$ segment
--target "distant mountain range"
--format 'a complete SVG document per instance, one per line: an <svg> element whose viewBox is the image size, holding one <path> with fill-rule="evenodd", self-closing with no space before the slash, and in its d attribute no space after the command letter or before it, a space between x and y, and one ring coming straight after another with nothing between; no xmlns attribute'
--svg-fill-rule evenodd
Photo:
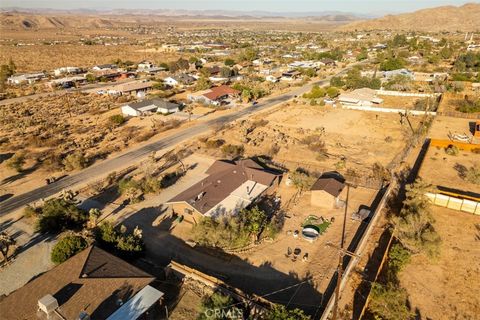
<svg viewBox="0 0 480 320"><path fill-rule="evenodd" d="M128 24L137 24L157 22L171 19L180 20L202 19L217 20L280 20L285 19L318 22L326 22L338 27L337 29L342 31L365 30L401 30L424 31L473 31L480 30L480 4L471 3L459 7L447 6L420 10L415 12L396 15L389 15L379 18L372 15L363 15L334 11L302 12L286 13L282 12L250 11L208 10L203 11L193 10L176 10L156 9L152 10L140 9L81 9L69 10L47 9L0 8L0 28L5 29L48 29L74 27L79 28L93 28L110 27Z"/></svg>
<svg viewBox="0 0 480 320"><path fill-rule="evenodd" d="M352 31L355 30L376 30L431 31L435 32L442 31L475 31L480 30L480 3L470 3L459 7L451 6L445 6L421 10L411 13L395 15L388 15L381 18L354 22L339 27L340 30Z"/></svg>
<svg viewBox="0 0 480 320"><path fill-rule="evenodd" d="M293 18L314 17L318 18L329 17L337 17L349 20L369 19L381 16L377 14L360 14L338 11L295 12L281 12L259 11L243 11L221 10L192 10L154 9L150 10L144 9L77 9L67 10L48 8L34 8L28 9L17 7L9 7L7 8L0 8L0 12L4 12L30 14L62 14L102 15L115 15L164 16L181 16L204 17L218 16L227 17L240 17L263 18Z"/></svg>

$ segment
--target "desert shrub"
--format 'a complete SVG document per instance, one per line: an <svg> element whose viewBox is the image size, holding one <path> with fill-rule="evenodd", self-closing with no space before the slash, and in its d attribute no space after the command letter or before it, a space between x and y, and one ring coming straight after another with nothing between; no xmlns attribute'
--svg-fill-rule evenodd
<svg viewBox="0 0 480 320"><path fill-rule="evenodd" d="M153 130L151 130L138 135L135 138L135 142L142 142L147 140L154 136L157 133Z"/></svg>
<svg viewBox="0 0 480 320"><path fill-rule="evenodd" d="M259 127L263 127L267 125L268 125L269 121L265 119L260 119L258 120L257 120L253 122L252 121L251 128L253 128L254 129Z"/></svg>
<svg viewBox="0 0 480 320"><path fill-rule="evenodd" d="M140 186L141 188L144 193L157 193L161 190L162 186L161 185L161 181L157 179L154 177L144 177L140 182Z"/></svg>
<svg viewBox="0 0 480 320"><path fill-rule="evenodd" d="M170 119L172 120L165 121L163 122L161 127L159 129L160 133L161 132L177 128L178 127L181 125L181 121L177 119Z"/></svg>
<svg viewBox="0 0 480 320"><path fill-rule="evenodd" d="M160 187L162 188L166 188L176 183L184 174L183 172L171 172L166 174L165 174L160 181Z"/></svg>
<svg viewBox="0 0 480 320"><path fill-rule="evenodd" d="M296 169L298 170L296 170L289 174L289 177L296 188L300 190L305 190L310 189L313 184L314 184L316 180L315 177L310 176L310 175L302 170Z"/></svg>
<svg viewBox="0 0 480 320"><path fill-rule="evenodd" d="M201 220L198 224L193 227L193 239L200 244L205 246L225 248L239 248L244 247L251 243L259 237L265 229L270 228L277 230L277 222L264 211L256 207L249 209L243 209L236 215L227 215L229 216L220 215L214 218L206 217ZM276 232L269 232L269 235L274 235Z"/></svg>
<svg viewBox="0 0 480 320"><path fill-rule="evenodd" d="M389 143L393 142L393 138L390 136L388 136L383 140L387 143Z"/></svg>
<svg viewBox="0 0 480 320"><path fill-rule="evenodd" d="M459 150L457 146L453 145L449 145L449 146L445 148L445 153L452 156L457 156L459 154Z"/></svg>
<svg viewBox="0 0 480 320"><path fill-rule="evenodd" d="M140 229L136 228L132 232L128 232L124 226L115 227L112 223L107 221L100 224L95 230L95 237L100 247L125 259L134 259L142 256L145 250L145 246L142 237L142 233Z"/></svg>
<svg viewBox="0 0 480 320"><path fill-rule="evenodd" d="M382 181L389 181L390 177L391 177L389 172L381 163L377 162L375 163L374 163L371 169L372 171L372 177L377 180Z"/></svg>
<svg viewBox="0 0 480 320"><path fill-rule="evenodd" d="M402 245L412 253L424 253L430 257L434 257L438 256L441 242L441 239L434 227L434 219L431 213L431 204L426 194L432 187L421 180L417 180L415 183L406 187L406 197L399 215L393 217L392 221L395 228L397 238Z"/></svg>
<svg viewBox="0 0 480 320"><path fill-rule="evenodd" d="M338 96L339 94L339 90L335 87L332 86L327 89L327 94L330 98L334 98Z"/></svg>
<svg viewBox="0 0 480 320"><path fill-rule="evenodd" d="M88 214L84 211L80 209L74 204L62 198L54 198L46 201L42 207L38 209L40 213L36 222L35 231L41 233L57 233L66 229L73 230L82 228L82 227L88 218Z"/></svg>
<svg viewBox="0 0 480 320"><path fill-rule="evenodd" d="M309 150L320 154L327 154L327 150L326 145L321 136L319 135L311 135L303 138L300 142L305 145L306 145Z"/></svg>
<svg viewBox="0 0 480 320"><path fill-rule="evenodd" d="M242 156L244 153L244 149L243 145L238 145L226 144L228 145L223 145L221 150L222 150L223 155L226 157L232 158L236 158Z"/></svg>
<svg viewBox="0 0 480 320"><path fill-rule="evenodd" d="M389 252L388 259L388 265L389 269L390 269L396 273L397 272L401 271L410 261L411 256L410 252L406 249L400 244L394 244L391 248Z"/></svg>
<svg viewBox="0 0 480 320"><path fill-rule="evenodd" d="M273 306L271 310L267 311L265 315L261 318L264 320L307 320L311 319L311 317L307 315L305 315L303 311L297 308L291 310L287 309L284 305L277 304Z"/></svg>
<svg viewBox="0 0 480 320"><path fill-rule="evenodd" d="M475 100L471 100L467 98L465 99L464 99L456 109L456 110L461 112L464 113L475 113L480 112L480 99Z"/></svg>
<svg viewBox="0 0 480 320"><path fill-rule="evenodd" d="M209 139L204 142L206 147L210 149L217 149L224 145L225 141L222 139Z"/></svg>
<svg viewBox="0 0 480 320"><path fill-rule="evenodd" d="M202 300L201 307L201 311L196 320L211 320L216 318L221 319L239 319L243 316L243 311L233 305L235 304L232 298L219 292L215 292L210 296ZM215 312L221 311L223 316L215 316Z"/></svg>
<svg viewBox="0 0 480 320"><path fill-rule="evenodd" d="M16 153L15 155L6 161L6 163L7 167L8 167L17 171L17 172L21 172L23 171L23 167L25 164L25 155L21 153Z"/></svg>
<svg viewBox="0 0 480 320"><path fill-rule="evenodd" d="M120 114L117 114L110 116L109 119L110 124L117 126L121 125L126 122L126 120L124 116Z"/></svg>
<svg viewBox="0 0 480 320"><path fill-rule="evenodd" d="M324 97L326 94L326 92L324 88L318 86L318 85L314 85L316 86L313 86L310 92L303 94L303 96L301 97L308 99L316 99Z"/></svg>
<svg viewBox="0 0 480 320"><path fill-rule="evenodd" d="M405 62L403 59L399 58L389 58L385 60L380 64L380 70L384 71L388 71L400 69L404 67L405 66Z"/></svg>
<svg viewBox="0 0 480 320"><path fill-rule="evenodd" d="M56 264L59 264L64 262L68 259L84 249L88 246L87 242L82 236L74 235L67 235L58 241L53 248L51 254L51 261Z"/></svg>
<svg viewBox="0 0 480 320"><path fill-rule="evenodd" d="M87 160L83 154L79 152L75 152L75 153L67 155L62 162L66 171L79 170L85 168L87 165Z"/></svg>
<svg viewBox="0 0 480 320"><path fill-rule="evenodd" d="M465 173L465 180L472 183L480 185L480 165L477 164L467 169Z"/></svg>
<svg viewBox="0 0 480 320"><path fill-rule="evenodd" d="M27 218L37 217L38 216L40 212L35 208L29 205L28 205L24 208L23 212L23 216Z"/></svg>
<svg viewBox="0 0 480 320"><path fill-rule="evenodd" d="M408 308L407 303L408 296L405 289L396 287L392 285L384 286L378 283L373 283L370 295L371 298L367 308L376 316L380 319L401 320L410 319L413 314Z"/></svg>
<svg viewBox="0 0 480 320"><path fill-rule="evenodd" d="M332 77L330 81L330 85L334 87L340 87L340 88L344 86L345 84L345 83L342 79L341 77Z"/></svg>
<svg viewBox="0 0 480 320"><path fill-rule="evenodd" d="M277 144L273 144L267 152L267 155L271 157L275 156L276 155L277 155L281 148Z"/></svg>
<svg viewBox="0 0 480 320"><path fill-rule="evenodd" d="M129 201L133 203L138 201L141 199L142 193L142 189L141 184L137 181L131 178L126 178L121 180L120 180L118 184L118 192L122 195L126 197Z"/></svg>

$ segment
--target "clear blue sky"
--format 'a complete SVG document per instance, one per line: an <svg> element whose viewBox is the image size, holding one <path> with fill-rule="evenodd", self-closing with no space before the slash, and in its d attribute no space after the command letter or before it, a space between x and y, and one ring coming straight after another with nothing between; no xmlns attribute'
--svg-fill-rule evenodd
<svg viewBox="0 0 480 320"><path fill-rule="evenodd" d="M218 10L255 11L288 12L329 11L339 11L361 13L408 12L424 8L446 5L461 5L468 2L480 2L475 0L468 1L462 0L167 0L79 0L75 1L67 0L0 0L0 7L46 8L66 9L85 8L127 8L150 9L176 9L199 10Z"/></svg>

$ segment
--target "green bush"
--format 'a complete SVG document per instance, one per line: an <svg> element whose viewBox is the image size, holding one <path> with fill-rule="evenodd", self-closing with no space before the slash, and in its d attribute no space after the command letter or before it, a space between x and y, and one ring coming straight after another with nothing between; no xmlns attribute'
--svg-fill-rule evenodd
<svg viewBox="0 0 480 320"><path fill-rule="evenodd" d="M284 305L280 305L276 304L272 309L266 313L262 319L265 320L307 320L311 319L311 317L307 315L305 315L303 311L299 309L293 309L291 310L287 309Z"/></svg>
<svg viewBox="0 0 480 320"><path fill-rule="evenodd" d="M120 114L116 114L109 117L109 122L114 125L119 126L126 122L126 120L124 116Z"/></svg>
<svg viewBox="0 0 480 320"><path fill-rule="evenodd" d="M338 96L339 94L339 90L337 88L332 86L327 89L327 94L330 98L334 98Z"/></svg>
<svg viewBox="0 0 480 320"><path fill-rule="evenodd" d="M396 320L401 320L410 319L413 314L409 309L407 305L408 297L406 290L402 288L398 288L392 285L384 286L378 283L373 283L370 295L371 298L367 308L373 313L373 314L381 319Z"/></svg>
<svg viewBox="0 0 480 320"><path fill-rule="evenodd" d="M95 230L96 239L100 247L124 259L134 259L142 256L145 250L145 246L142 239L141 230L137 228L132 232L128 232L124 226L116 227L110 222L107 221L100 224Z"/></svg>
<svg viewBox="0 0 480 320"><path fill-rule="evenodd" d="M385 60L380 64L380 70L386 71L390 71L404 68L405 66L405 62L403 59L399 58L389 58Z"/></svg>
<svg viewBox="0 0 480 320"><path fill-rule="evenodd" d="M59 240L52 250L51 255L51 259L53 263L58 264L62 263L68 259L84 249L88 246L87 242L83 237L75 235L68 235Z"/></svg>
<svg viewBox="0 0 480 320"><path fill-rule="evenodd" d="M266 212L256 207L249 209L243 209L236 215L223 216L216 218L205 217L197 224L192 228L193 239L201 245L212 247L228 248L232 249L245 247L255 241L266 230L269 236L274 237L281 227L281 222L268 216Z"/></svg>
<svg viewBox="0 0 480 320"><path fill-rule="evenodd" d="M79 152L75 152L75 153L67 155L63 160L62 162L66 171L70 171L84 169L87 165L87 160L84 155Z"/></svg>
<svg viewBox="0 0 480 320"><path fill-rule="evenodd" d="M402 270L410 261L411 256L410 252L406 249L400 244L394 244L391 248L388 257L388 264L389 268L395 272L398 272Z"/></svg>
<svg viewBox="0 0 480 320"><path fill-rule="evenodd" d="M88 218L88 214L84 211L80 209L74 204L67 201L61 198L48 199L41 208L39 208L40 213L36 222L35 229L36 232L45 233L57 233L66 229L72 230L81 229Z"/></svg>
<svg viewBox="0 0 480 320"><path fill-rule="evenodd" d="M313 86L310 92L303 95L303 98L310 99L316 99L324 97L326 94L326 92L324 88L317 86L319 85L314 85L316 86Z"/></svg>

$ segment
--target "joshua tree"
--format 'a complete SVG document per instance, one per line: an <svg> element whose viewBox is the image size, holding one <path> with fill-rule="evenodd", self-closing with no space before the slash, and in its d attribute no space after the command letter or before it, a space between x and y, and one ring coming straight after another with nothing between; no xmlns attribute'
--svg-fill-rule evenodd
<svg viewBox="0 0 480 320"><path fill-rule="evenodd" d="M5 232L1 232L0 235L0 251L3 257L4 261L8 261L9 257L9 255L8 255L10 247L14 246L16 243L14 239L7 233Z"/></svg>

